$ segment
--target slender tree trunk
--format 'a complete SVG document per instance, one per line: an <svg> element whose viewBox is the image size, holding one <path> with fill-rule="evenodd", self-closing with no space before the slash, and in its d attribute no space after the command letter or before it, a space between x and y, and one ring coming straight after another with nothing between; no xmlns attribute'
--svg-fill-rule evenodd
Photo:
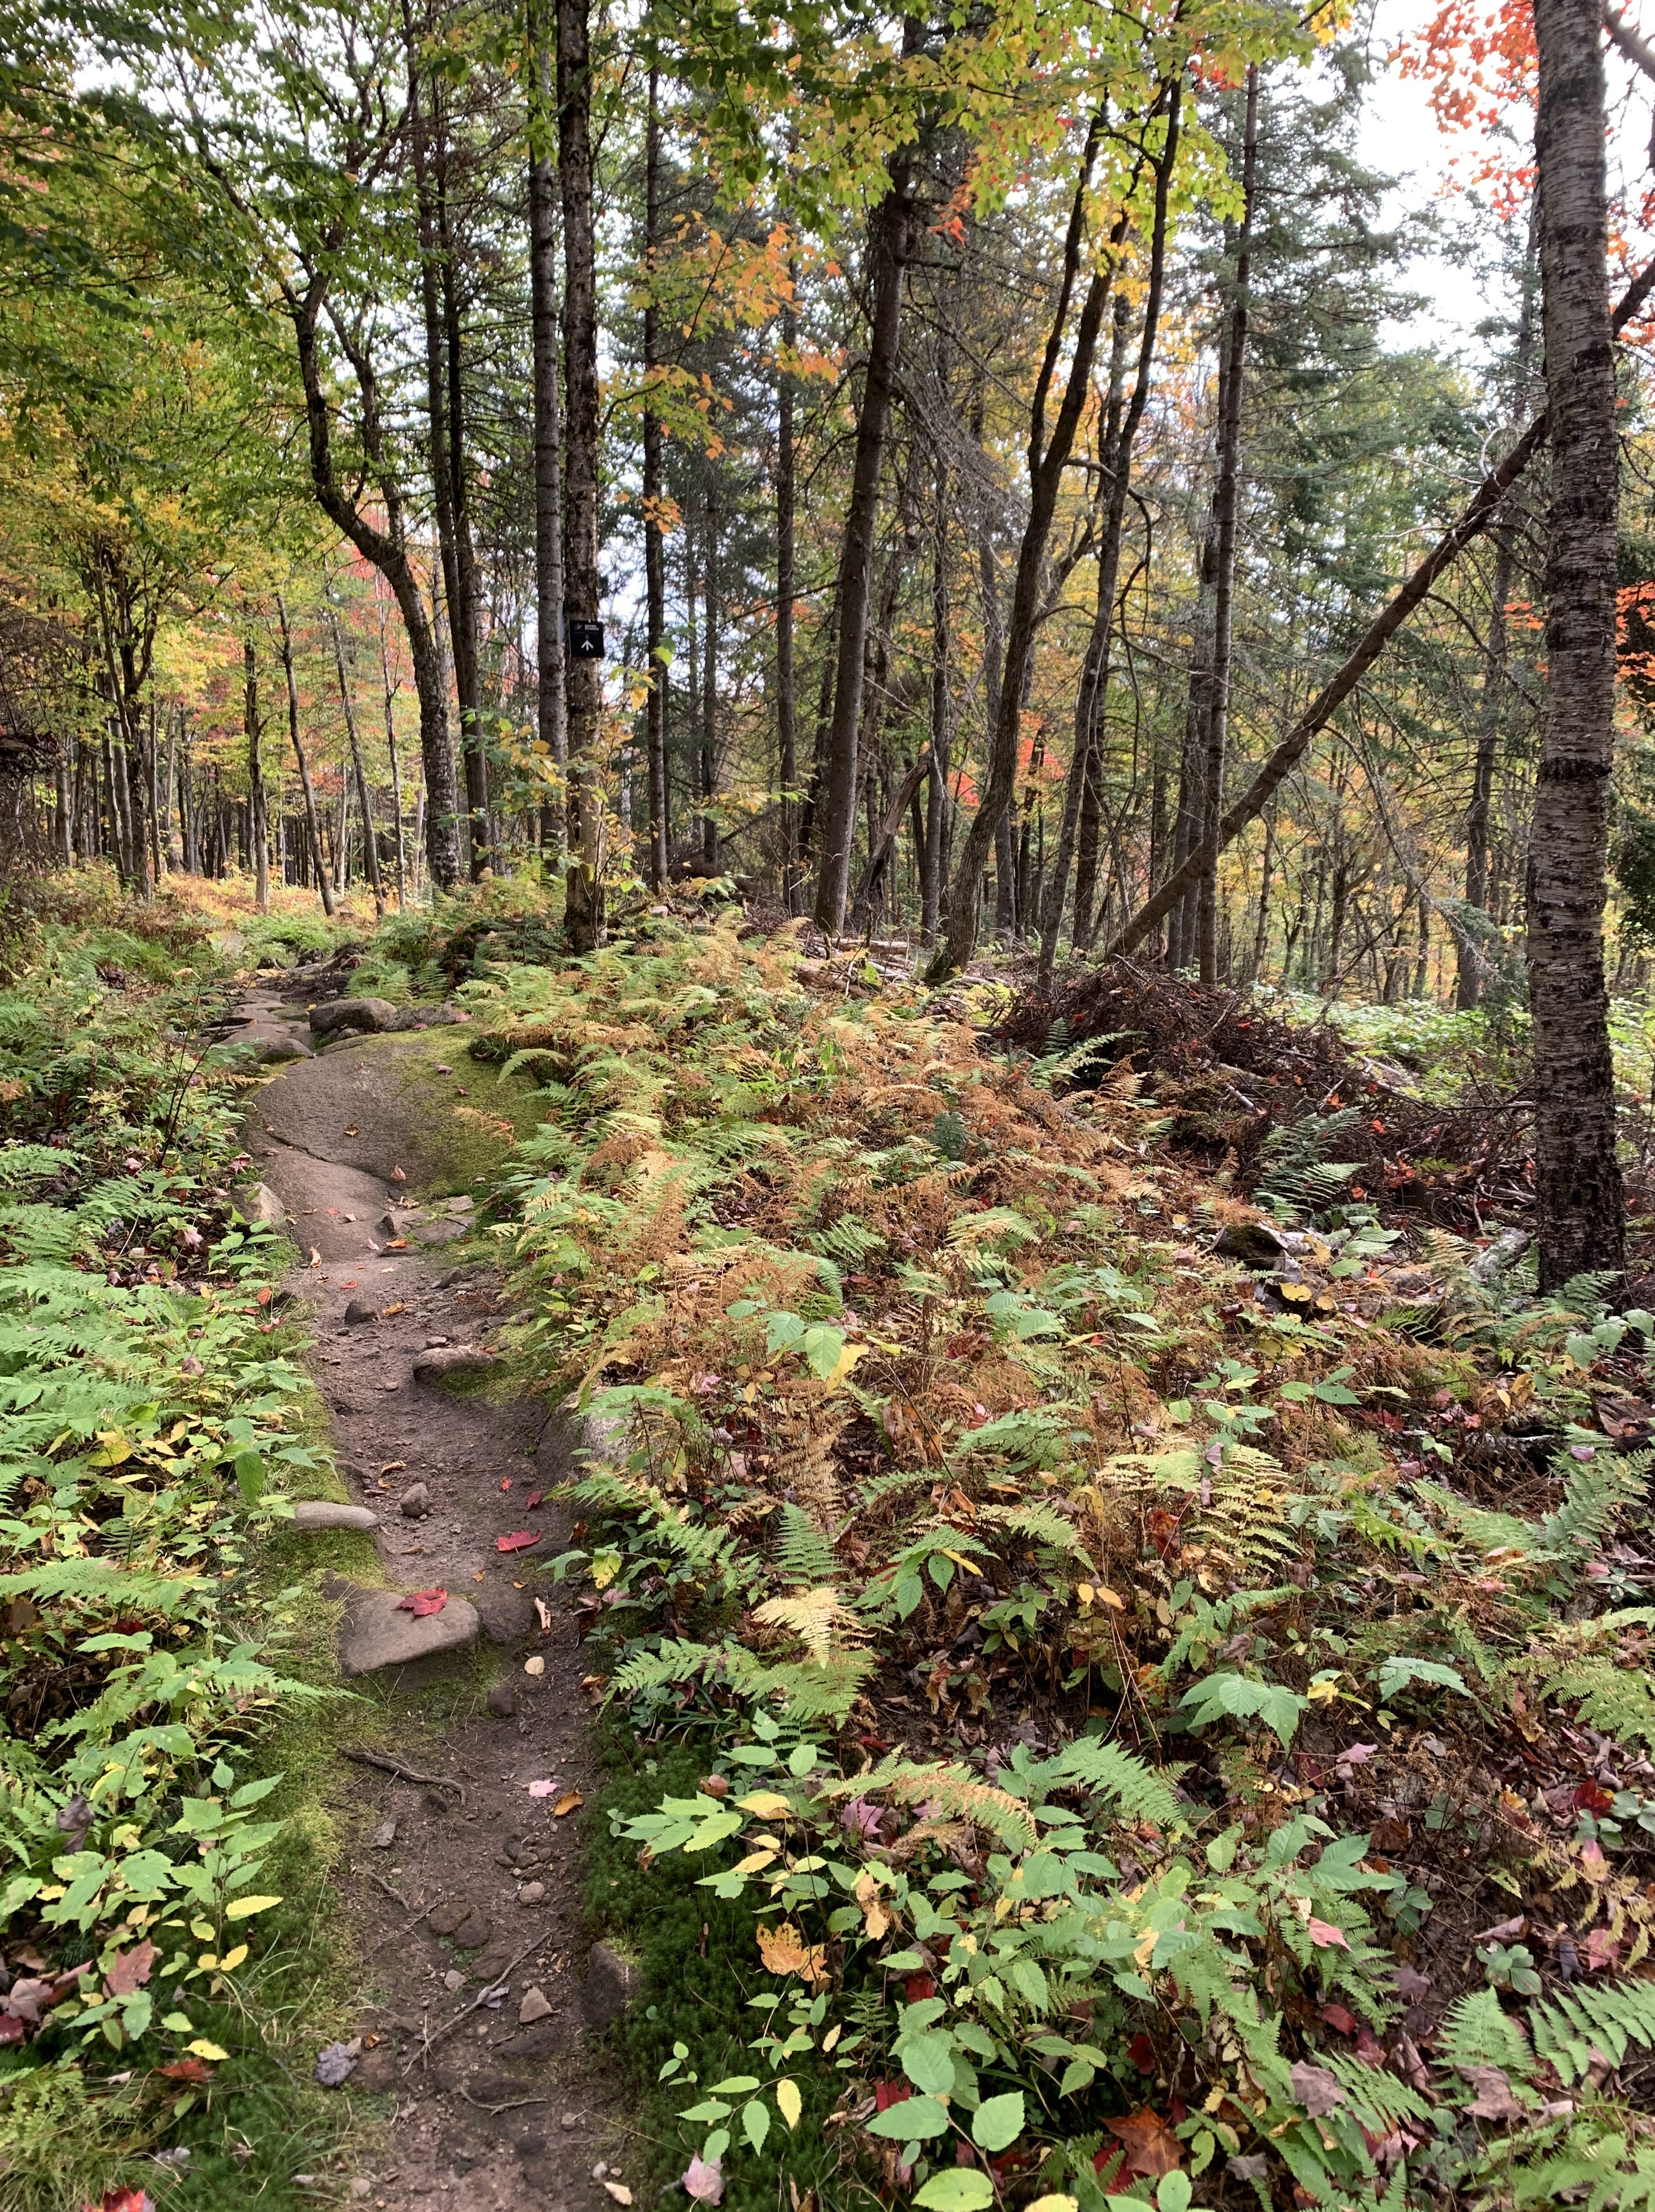
<svg viewBox="0 0 1655 2212"><path fill-rule="evenodd" d="M403 794L394 714L394 693L389 668L388 643L383 622L380 629L381 665L385 725L392 783L394 827L397 898L399 909L406 903L408 887L403 823Z"/></svg>
<svg viewBox="0 0 1655 2212"><path fill-rule="evenodd" d="M599 562L599 417L592 149L590 137L591 76L587 0L556 0L557 24L558 159L565 268L566 477L563 530L565 593L569 621L597 626L600 612ZM570 649L566 661L570 857L565 879L566 925L572 948L579 954L595 950L605 942L605 826L599 757L603 699L601 653Z"/></svg>
<svg viewBox="0 0 1655 2212"><path fill-rule="evenodd" d="M716 501L709 491L707 501L703 594L704 610L702 720L702 791L708 807L703 817L703 860L709 874L716 874L719 864L719 833L713 807L718 794L717 716L717 678L720 605L717 579L718 517Z"/></svg>
<svg viewBox="0 0 1655 2212"><path fill-rule="evenodd" d="M925 947L934 946L940 922L940 907L944 880L944 829L952 735L952 704L950 675L950 611L947 584L946 465L939 451L935 472L931 595L932 627L931 741L921 862L921 938Z"/></svg>
<svg viewBox="0 0 1655 2212"><path fill-rule="evenodd" d="M1527 950L1536 1081L1535 1152L1541 1291L1555 1291L1585 1269L1623 1275L1625 1226L1602 938L1614 741L1619 467L1615 363L1607 294L1606 120L1599 0L1536 0L1538 88L1536 129L1544 358L1553 465L1546 566L1548 674L1528 872Z"/></svg>
<svg viewBox="0 0 1655 2212"><path fill-rule="evenodd" d="M833 714L817 823L820 857L814 918L831 941L843 930L859 789L859 733L865 650L879 484L891 410L912 215L914 179L911 160L900 155L891 162L889 187L870 224L872 323L838 574L838 631ZM905 51L916 25L909 19Z"/></svg>
<svg viewBox="0 0 1655 2212"><path fill-rule="evenodd" d="M1120 538L1125 508L1117 522L1112 502L1104 502L1104 545L1100 548L1092 626L1078 686L1074 721L1074 758L1084 757L1084 773L1068 778L1055 857L1061 863L1072 840L1075 856L1075 887L1071 940L1075 951L1084 950L1091 941L1103 826L1103 743ZM1119 465L1127 351L1130 318L1129 301L1117 294L1114 311L1110 374L1101 454L1105 480L1112 488ZM1061 908L1053 923L1054 948L1062 927ZM1043 906L1040 925L1044 938L1046 915ZM1117 549L1113 560L1107 556L1110 544Z"/></svg>
<svg viewBox="0 0 1655 2212"><path fill-rule="evenodd" d="M249 781L248 833L254 872L256 903L260 912L268 911L270 903L269 854L265 783L263 775L256 649L251 629L244 636L244 729L246 739Z"/></svg>
<svg viewBox="0 0 1655 2212"><path fill-rule="evenodd" d="M281 649L286 684L290 739L297 762L311 851L313 858L317 884L324 912L331 918L336 908L323 849L313 782L301 730L299 705L291 634L283 595L278 592L277 600Z"/></svg>
<svg viewBox="0 0 1655 2212"><path fill-rule="evenodd" d="M365 869L379 917L383 917L385 902L372 811L344 655L342 636L335 610L330 604L327 611L337 672L362 825Z"/></svg>
<svg viewBox="0 0 1655 2212"><path fill-rule="evenodd" d="M478 880L492 864L485 730L483 724L479 595L471 520L469 473L466 463L463 348L454 244L449 215L446 133L439 141L435 199L446 366L447 468L453 515L453 572L449 588L449 614L461 724L460 738L470 823L472 877Z"/></svg>
<svg viewBox="0 0 1655 2212"><path fill-rule="evenodd" d="M1166 127L1157 164L1149 266L1135 386L1115 445L1100 566L1098 605L1104 610L1103 646L1095 665L1094 698L1099 703L1106 695L1109 674L1109 646L1135 434L1147 404L1165 275L1170 191L1178 150L1182 80L1173 80L1165 88ZM1053 972L1071 861L1073 830L1067 840L1061 828L1042 916L1039 975L1048 986ZM1089 735L1071 760L1070 778L1086 783L1093 748ZM1065 799L1064 822L1079 817ZM1095 711L1089 702L1086 721L1090 732Z"/></svg>
<svg viewBox="0 0 1655 2212"><path fill-rule="evenodd" d="M179 872L183 866L182 841L178 830L178 747L183 710L180 707L168 713L166 762L163 782L164 841L166 862L169 872Z"/></svg>
<svg viewBox="0 0 1655 2212"><path fill-rule="evenodd" d="M661 420L654 403L654 380L659 368L659 312L654 295L655 252L659 243L660 144L659 70L652 66L649 76L645 155L645 251L647 289L642 332L647 402L642 425L647 619L646 656L651 683L646 707L646 740L649 816L648 876L657 895L666 886L669 864L669 832L666 737L667 668L664 659L666 624L665 541L660 511L663 491L663 437ZM784 417L783 447L787 447L787 423Z"/></svg>
<svg viewBox="0 0 1655 2212"><path fill-rule="evenodd" d="M537 654L537 735L544 757L563 772L567 761L561 489L561 404L557 290L557 181L555 165L556 120L552 83L555 33L550 24L548 0L532 0L531 44L535 79L529 183L534 426ZM547 800L541 808L542 847L560 854L565 847L562 810Z"/></svg>
<svg viewBox="0 0 1655 2212"><path fill-rule="evenodd" d="M1238 501L1242 399L1248 325L1251 234L1255 203L1259 98L1258 72L1256 64L1248 70L1243 158L1244 212L1235 241L1235 267L1227 340L1224 408L1219 427L1215 518L1217 566L1214 600L1213 665L1203 778L1203 838L1211 848L1197 895L1200 981L1208 989L1218 987L1218 854L1215 833L1221 815L1226 750Z"/></svg>
<svg viewBox="0 0 1655 2212"><path fill-rule="evenodd" d="M797 343L797 317L792 295L797 283L797 262L789 257L788 295L781 310L779 336L782 359L778 371L776 690L782 842L782 898L788 914L799 912L801 896L795 687L794 669L795 518L794 394L790 361Z"/></svg>

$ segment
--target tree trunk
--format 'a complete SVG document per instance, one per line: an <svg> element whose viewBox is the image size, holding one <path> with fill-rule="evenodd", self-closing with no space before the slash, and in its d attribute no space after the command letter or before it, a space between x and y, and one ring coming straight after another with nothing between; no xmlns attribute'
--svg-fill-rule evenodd
<svg viewBox="0 0 1655 2212"><path fill-rule="evenodd" d="M720 843L716 818L712 810L718 794L717 716L717 665L720 609L717 574L717 539L718 515L716 501L709 489L706 503L703 577L704 624L703 643L701 757L703 796L708 808L702 819L703 866L710 875L718 872Z"/></svg>
<svg viewBox="0 0 1655 2212"><path fill-rule="evenodd" d="M436 181L436 204L447 374L446 386L448 475L453 505L453 574L448 599L461 722L461 745L470 823L472 877L477 881L492 864L485 732L482 718L479 595L471 519L469 475L466 465L463 349L454 246L450 222L446 141L440 141Z"/></svg>
<svg viewBox="0 0 1655 2212"><path fill-rule="evenodd" d="M1150 259L1138 361L1132 397L1115 443L1100 566L1098 605L1103 611L1103 647L1096 659L1093 696L1087 707L1086 742L1078 742L1069 775L1084 790L1093 748L1090 733L1108 685L1110 639L1135 434L1147 403L1165 273L1170 191L1178 151L1182 81L1175 79L1165 88L1167 127L1157 164ZM1040 979L1049 985L1054 967L1071 862L1073 828L1066 837L1061 827L1041 922ZM1078 819L1078 806L1072 806L1066 793L1064 825Z"/></svg>
<svg viewBox="0 0 1655 2212"><path fill-rule="evenodd" d="M432 884L440 890L451 890L459 878L458 797L439 647L406 544L399 488L385 460L376 384L369 359L359 345L350 356L362 398L364 441L386 513L387 527L383 531L369 521L338 482L333 462L329 386L317 343L317 320L326 300L326 280L317 277L302 295L289 295L306 405L311 475L318 501L331 521L386 580L404 623L419 707L426 805L424 825Z"/></svg>
<svg viewBox="0 0 1655 2212"><path fill-rule="evenodd" d="M1606 122L1599 0L1536 0L1538 88L1536 131L1545 376L1554 459L1546 558L1546 688L1527 883L1527 951L1536 1082L1535 1144L1540 1291L1554 1291L1586 1269L1623 1275L1625 1226L1601 937L1614 748L1619 453L1614 354L1607 296Z"/></svg>
<svg viewBox="0 0 1655 2212"><path fill-rule="evenodd" d="M537 736L545 757L563 771L567 760L561 500L561 399L557 353L556 118L551 82L555 35L549 33L545 0L532 0L530 31L534 88L531 113L531 157L529 171L530 258L533 374L537 656ZM542 843L557 854L564 848L562 811L549 801L542 805Z"/></svg>
<svg viewBox="0 0 1655 2212"><path fill-rule="evenodd" d="M592 154L590 136L591 72L587 0L556 0L557 28L558 159L565 268L566 477L563 531L565 599L569 621L596 626L601 611L599 562L599 420ZM593 951L605 942L605 826L599 756L603 701L600 653L570 650L566 658L569 859L565 878L565 926L575 953Z"/></svg>
<svg viewBox="0 0 1655 2212"><path fill-rule="evenodd" d="M782 900L788 915L799 912L801 895L795 688L794 667L795 514L794 394L790 358L797 345L797 317L792 297L797 281L797 262L790 257L788 265L789 293L781 310L779 334L781 357L778 369L776 678L779 776L782 836Z"/></svg>
<svg viewBox="0 0 1655 2212"><path fill-rule="evenodd" d="M270 903L269 859L265 796L261 756L261 729L259 709L256 645L250 629L244 636L244 729L246 738L249 780L248 830L254 872L256 904L260 912L268 911Z"/></svg>
<svg viewBox="0 0 1655 2212"><path fill-rule="evenodd" d="M659 241L660 139L659 69L650 68L645 152L645 227L646 297L642 325L646 405L642 426L643 494L645 507L646 657L651 683L645 711L649 830L647 873L652 889L659 895L666 886L669 866L669 799L666 769L666 562L660 504L663 495L663 435L660 417L654 404L654 380L659 365L659 312L653 292L656 276L654 258ZM784 396L782 442L786 466L790 467L788 399ZM786 604L788 670L790 683L791 607ZM787 515L787 551L791 556L791 506Z"/></svg>
<svg viewBox="0 0 1655 2212"><path fill-rule="evenodd" d="M1217 550L1211 685L1203 774L1203 838L1211 848L1197 893L1200 980L1210 990L1218 985L1217 824L1221 816L1226 750L1239 481L1241 412L1248 324L1251 233L1255 204L1259 92L1256 64L1248 70L1242 173L1244 210L1235 243L1235 267L1227 340L1224 401L1219 428L1214 520Z"/></svg>
<svg viewBox="0 0 1655 2212"><path fill-rule="evenodd" d="M931 602L932 623L931 741L921 863L921 937L925 947L934 947L939 927L940 896L945 877L943 845L952 732L952 707L949 663L950 615L947 584L946 492L946 463L940 450L936 461Z"/></svg>
<svg viewBox="0 0 1655 2212"><path fill-rule="evenodd" d="M820 858L814 915L831 942L844 927L859 787L859 732L866 639L879 483L893 389L914 193L912 161L900 155L890 165L889 185L870 226L872 324L855 443L851 492L843 531L837 585L838 633L832 720L817 823ZM910 17L904 35L906 52L917 27Z"/></svg>
<svg viewBox="0 0 1655 2212"><path fill-rule="evenodd" d="M290 738L299 769L307 825L320 899L325 914L331 917L335 914L334 899L324 853L311 775L301 732L299 706L290 629L283 595L278 592L277 600L281 648L286 685Z"/></svg>
<svg viewBox="0 0 1655 2212"><path fill-rule="evenodd" d="M395 842L394 848L398 908L405 906L408 890L403 823L403 797L399 753L396 737L392 687L389 670L387 640L383 622L380 629L381 662L385 723L392 786Z"/></svg>
<svg viewBox="0 0 1655 2212"><path fill-rule="evenodd" d="M330 605L327 611L337 672L362 825L365 870L380 919L383 917L385 904L372 811L344 655L342 636L335 610Z"/></svg>

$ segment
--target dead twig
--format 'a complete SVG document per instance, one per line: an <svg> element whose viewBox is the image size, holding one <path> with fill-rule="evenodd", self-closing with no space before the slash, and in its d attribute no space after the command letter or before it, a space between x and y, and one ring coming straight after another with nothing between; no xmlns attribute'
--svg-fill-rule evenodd
<svg viewBox="0 0 1655 2212"><path fill-rule="evenodd" d="M371 1869L362 1869L367 1872L369 1879L386 1894L401 1905L405 1912L412 1912L414 1909L404 1895L391 1884ZM418 1917L424 1917L423 1913Z"/></svg>
<svg viewBox="0 0 1655 2212"><path fill-rule="evenodd" d="M462 2087L459 2093L464 2100L473 2106L491 2115L496 2115L526 2106L540 2104L551 2101L547 2096L531 2096L496 2104L485 2104L474 2098Z"/></svg>
<svg viewBox="0 0 1655 2212"><path fill-rule="evenodd" d="M354 1762L373 1767L409 1782L453 1790L459 1796L463 1808L465 1794L464 1785L449 1779L420 1772L386 1755L360 1748L346 1748L343 1749L343 1755Z"/></svg>
<svg viewBox="0 0 1655 2212"><path fill-rule="evenodd" d="M499 1974L484 1987L472 2002L432 2034L428 2031L423 2037L419 2049L401 2070L405 2079L417 2063L422 2065L428 2052L479 2008L489 1996L508 1983L510 1976L533 1949L545 1940L545 1930L530 1940Z"/></svg>

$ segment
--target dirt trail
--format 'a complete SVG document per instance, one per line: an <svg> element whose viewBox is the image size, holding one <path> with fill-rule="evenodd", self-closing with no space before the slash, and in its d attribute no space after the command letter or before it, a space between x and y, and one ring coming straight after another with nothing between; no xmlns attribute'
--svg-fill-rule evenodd
<svg viewBox="0 0 1655 2212"><path fill-rule="evenodd" d="M311 1259L293 1285L314 1318L316 1381L331 1409L352 1501L374 1510L383 1582L399 1592L441 1588L450 1604L426 1622L359 1594L374 1577L359 1564L356 1577L325 1575L323 1594L344 1601L340 1656L366 1701L356 1742L464 1793L356 1765L332 1810L345 1847L335 1878L373 2000L351 2032L380 2039L362 2051L341 2094L396 2092L384 2153L351 2181L352 2195L391 2212L612 2212L602 2179L624 2176L624 2128L592 2045L593 2024L618 1995L602 1952L589 1967L578 1906L576 1817L553 1811L576 1791L590 1801L596 1777L572 1620L560 1592L524 1563L554 1556L564 1539L563 1516L528 1500L567 1474L568 1425L529 1403L453 1395L433 1377L415 1381L415 1365L481 1352L495 1340L497 1281L486 1266L453 1267L452 1252L387 1249L387 1204L417 1192L435 1199L423 1228L435 1242L465 1232L442 1218L440 1194L423 1191L429 1101L399 1076L401 1039L371 1036L283 1065L255 1095L246 1121L257 1172L291 1215L290 1234ZM479 1618L475 1650L375 1668L362 1643L389 1630L405 1642L462 1620L465 1600ZM255 1033L307 1034L292 1018L303 999L261 990L248 996ZM363 1560L362 1534L313 1534L305 1541L342 1560ZM500 1535L534 1530L540 1540L522 1553L501 1554ZM406 1517L400 1502L417 1484L429 1492L429 1511ZM347 1306L372 1309L375 1318L347 1322Z"/></svg>

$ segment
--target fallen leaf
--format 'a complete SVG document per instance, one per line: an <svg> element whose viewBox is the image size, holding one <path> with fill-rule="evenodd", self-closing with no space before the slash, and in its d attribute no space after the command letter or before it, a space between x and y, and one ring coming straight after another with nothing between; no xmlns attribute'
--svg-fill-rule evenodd
<svg viewBox="0 0 1655 2212"><path fill-rule="evenodd" d="M692 2199L715 2207L721 2203L724 2185L721 2159L704 2160L698 2155L694 2155L680 2179L685 2193Z"/></svg>
<svg viewBox="0 0 1655 2212"><path fill-rule="evenodd" d="M381 1477L395 1472L405 1470L406 1464L405 1461L399 1459L381 1465L378 1471Z"/></svg>
<svg viewBox="0 0 1655 2212"><path fill-rule="evenodd" d="M1329 2002L1323 2005L1320 2016L1323 2021L1341 2033L1348 2036L1355 2035L1358 2024L1354 2015L1344 2007L1336 2002Z"/></svg>
<svg viewBox="0 0 1655 2212"><path fill-rule="evenodd" d="M313 1268L319 1267L322 1264L322 1259L319 1249L312 1247L309 1253L308 1266Z"/></svg>
<svg viewBox="0 0 1655 2212"><path fill-rule="evenodd" d="M1127 2046L1128 2057L1135 2068L1141 2073L1153 2074L1156 2071L1159 2061L1154 2044L1147 2034L1141 2031L1131 2038Z"/></svg>
<svg viewBox="0 0 1655 2212"><path fill-rule="evenodd" d="M542 1634L550 1632L551 1620L549 1609L544 1601L537 1595L532 1601Z"/></svg>
<svg viewBox="0 0 1655 2212"><path fill-rule="evenodd" d="M149 1980L156 1954L155 1946L146 1938L125 1952L115 1952L109 1964L106 1981L106 1990L110 1996L131 1996Z"/></svg>
<svg viewBox="0 0 1655 2212"><path fill-rule="evenodd" d="M536 1509L541 1503L545 1495L544 1489L536 1489L530 1493L524 1502L523 1510L526 1512Z"/></svg>
<svg viewBox="0 0 1655 2212"><path fill-rule="evenodd" d="M388 1239L382 1249L388 1251L409 1249L408 1239L399 1237Z"/></svg>
<svg viewBox="0 0 1655 2212"><path fill-rule="evenodd" d="M1398 1996L1406 2002L1411 2004L1424 1999L1433 1985L1431 1978L1420 1972L1411 1966L1404 1964L1398 1968L1396 1984Z"/></svg>
<svg viewBox="0 0 1655 2212"><path fill-rule="evenodd" d="M532 1546L540 1540L539 1534L532 1532L517 1531L496 1540L496 1550L502 1553L515 1553Z"/></svg>
<svg viewBox="0 0 1655 2212"><path fill-rule="evenodd" d="M359 1127L354 1124L345 1127L344 1133L347 1138L356 1138L360 1133Z"/></svg>
<svg viewBox="0 0 1655 2212"><path fill-rule="evenodd" d="M783 1922L773 1929L761 1924L756 1930L757 1941L766 1971L783 1976L798 1974L809 1984L828 1979L824 1962L824 1946L805 1944L800 1930L790 1922Z"/></svg>
<svg viewBox="0 0 1655 2212"><path fill-rule="evenodd" d="M514 1478L508 1477L502 1479L499 1486L502 1492L508 1492L513 1486Z"/></svg>
<svg viewBox="0 0 1655 2212"><path fill-rule="evenodd" d="M624 2184L606 2179L602 2185L613 2201L622 2205L630 2207L633 2202L632 2191Z"/></svg>
<svg viewBox="0 0 1655 2212"><path fill-rule="evenodd" d="M167 2079L189 2083L203 2083L210 2078L208 2064L201 2059L191 2057L173 2062L154 2069L160 2075Z"/></svg>
<svg viewBox="0 0 1655 2212"><path fill-rule="evenodd" d="M1348 1939L1342 1931L1335 1926L1313 1916L1307 1917L1306 1925L1312 1944L1321 1948L1336 1947L1348 1950L1350 1947Z"/></svg>
<svg viewBox="0 0 1655 2212"><path fill-rule="evenodd" d="M1297 2062L1291 2068L1290 2080L1293 2095L1311 2118L1323 2118L1346 2102L1346 2092L1332 2071L1308 2062Z"/></svg>
<svg viewBox="0 0 1655 2212"><path fill-rule="evenodd" d="M880 1898L879 1884L871 1870L865 1870L857 1877L854 1891L855 1899L864 1913L864 1933L871 1941L879 1942L888 1931L891 1922Z"/></svg>
<svg viewBox="0 0 1655 2212"><path fill-rule="evenodd" d="M1471 2085L1476 2094L1466 2110L1472 2117L1495 2121L1512 2121L1523 2118L1522 2108L1512 2095L1508 2077L1498 2065L1463 2065L1457 2069Z"/></svg>
<svg viewBox="0 0 1655 2212"><path fill-rule="evenodd" d="M436 1588L407 1594L399 1601L396 1609L408 1611L418 1619L440 1614L448 1601L446 1589Z"/></svg>
<svg viewBox="0 0 1655 2212"><path fill-rule="evenodd" d="M1123 2157L1117 2179L1133 2177L1159 2178L1179 2170L1180 2142L1171 2127L1147 2105L1131 2116L1106 2121L1106 2126L1123 2147ZM1098 2159L1112 2154L1099 2151Z"/></svg>
<svg viewBox="0 0 1655 2212"><path fill-rule="evenodd" d="M315 2068L315 2077L322 2086L330 2087L340 2086L355 2069L361 2047L359 2039L350 2043L336 2042L326 2046L319 2055Z"/></svg>
<svg viewBox="0 0 1655 2212"><path fill-rule="evenodd" d="M1606 1928L1595 1927L1587 1933L1581 1948L1588 1969L1592 1972L1602 1972L1620 1963L1621 1946Z"/></svg>
<svg viewBox="0 0 1655 2212"><path fill-rule="evenodd" d="M217 2062L224 2062L229 2055L222 2046L204 2038L194 2039L186 2049L198 2058Z"/></svg>
<svg viewBox="0 0 1655 2212"><path fill-rule="evenodd" d="M82 2212L154 2212L154 2200L138 2186L108 2190L95 2205L89 2200L83 2201Z"/></svg>
<svg viewBox="0 0 1655 2212"><path fill-rule="evenodd" d="M400 1165L395 1165L391 1172L390 1180L395 1182L401 1183L405 1182L406 1179L405 1172Z"/></svg>
<svg viewBox="0 0 1655 2212"><path fill-rule="evenodd" d="M1471 1936L1469 1940L1474 1942L1505 1942L1521 1937L1526 1926L1524 1916L1518 1915Z"/></svg>
<svg viewBox="0 0 1655 2212"><path fill-rule="evenodd" d="M21 2044L26 2039L27 2030L25 2022L13 2012L0 2010L0 2050Z"/></svg>
<svg viewBox="0 0 1655 2212"><path fill-rule="evenodd" d="M528 1794L534 1798L544 1798L552 1796L557 1787L556 1783L551 1779L538 1778L529 1782L526 1786Z"/></svg>
<svg viewBox="0 0 1655 2212"><path fill-rule="evenodd" d="M578 1790L568 1791L557 1800L553 1808L553 1818L562 1818L580 1808L584 1803L583 1795Z"/></svg>
<svg viewBox="0 0 1655 2212"><path fill-rule="evenodd" d="M544 1674L545 1664L545 1657L538 1653L528 1657L524 1663L524 1672L532 1677L538 1677Z"/></svg>

